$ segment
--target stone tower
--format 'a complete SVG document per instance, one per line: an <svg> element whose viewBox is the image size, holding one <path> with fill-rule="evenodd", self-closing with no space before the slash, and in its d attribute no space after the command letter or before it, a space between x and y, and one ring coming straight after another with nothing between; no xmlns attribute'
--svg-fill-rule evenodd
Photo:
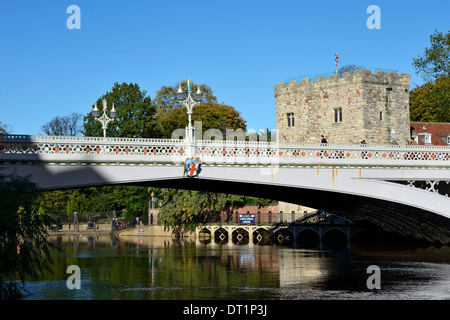
<svg viewBox="0 0 450 320"><path fill-rule="evenodd" d="M370 70L360 69L351 73L345 72L342 77L331 75L329 79L320 76L315 82L306 77L298 84L294 79L286 85L283 81L275 86L276 109L276 126L278 130L280 142L319 142L322 134L326 137L329 143L353 143L358 144L364 139L367 143L382 144L405 144L410 138L409 97L410 75L403 73L399 75L393 72L376 71L373 75Z"/></svg>

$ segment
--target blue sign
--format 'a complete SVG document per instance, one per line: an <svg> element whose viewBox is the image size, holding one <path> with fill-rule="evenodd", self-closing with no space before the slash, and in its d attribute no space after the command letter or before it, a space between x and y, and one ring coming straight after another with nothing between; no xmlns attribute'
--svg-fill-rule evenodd
<svg viewBox="0 0 450 320"><path fill-rule="evenodd" d="M242 214L240 215L239 216L239 224L255 224L255 214Z"/></svg>

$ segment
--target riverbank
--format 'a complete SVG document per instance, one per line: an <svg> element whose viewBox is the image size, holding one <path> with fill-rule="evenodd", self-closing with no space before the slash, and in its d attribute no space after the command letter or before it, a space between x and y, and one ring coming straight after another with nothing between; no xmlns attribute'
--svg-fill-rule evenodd
<svg viewBox="0 0 450 320"><path fill-rule="evenodd" d="M183 227L173 227L163 226L152 225L148 226L135 227L119 230L114 232L114 235L118 237L132 237L139 236L162 237L182 238L195 237L195 231L188 230ZM48 230L49 235L72 235L76 234L87 235L108 234L111 233L111 224L99 224L94 226L94 228L89 229L87 224L81 224L73 229L73 225L63 225L61 229L57 230Z"/></svg>
<svg viewBox="0 0 450 320"><path fill-rule="evenodd" d="M163 226L151 225L149 226L145 226L126 229L120 230L115 234L119 237L129 237L142 236L165 237L184 238L191 237L195 237L195 232L187 229L183 227L175 227Z"/></svg>
<svg viewBox="0 0 450 320"><path fill-rule="evenodd" d="M65 224L60 227L62 228L57 230L53 229L48 230L49 235L63 234L74 235L72 234L94 235L100 233L107 233L111 232L111 224L109 223L96 224L90 228L87 223L83 223L75 226L72 224Z"/></svg>

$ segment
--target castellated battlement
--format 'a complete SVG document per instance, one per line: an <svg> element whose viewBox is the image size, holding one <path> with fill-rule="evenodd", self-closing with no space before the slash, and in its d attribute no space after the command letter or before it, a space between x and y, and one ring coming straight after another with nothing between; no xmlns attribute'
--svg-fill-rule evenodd
<svg viewBox="0 0 450 320"><path fill-rule="evenodd" d="M349 82L357 82L378 84L385 85L388 83L395 85L404 86L409 89L410 85L411 77L408 73L402 73L399 75L395 72L376 71L375 73L367 69L360 69L354 71L352 75L350 72L344 72L341 78L338 74L335 74L330 75L329 80L326 76L318 77L316 81L310 81L309 77L302 78L300 84L296 80L292 80L286 85L285 81L275 85L275 96L284 93L283 89L289 88L295 90L294 86L299 88L306 87L317 85L324 85L335 86L348 85Z"/></svg>
<svg viewBox="0 0 450 320"><path fill-rule="evenodd" d="M411 78L409 74L379 71L372 74L371 70L359 69L352 73L346 72L341 76L337 75L318 77L316 81L312 81L308 78L304 78L299 82L292 80L287 84L283 82L275 85L276 111L276 121L280 136L280 140L286 142L320 142L320 135L325 135L330 143L360 143L362 139L369 143L375 143L379 144L390 143L405 144L410 135L409 126L409 90Z"/></svg>

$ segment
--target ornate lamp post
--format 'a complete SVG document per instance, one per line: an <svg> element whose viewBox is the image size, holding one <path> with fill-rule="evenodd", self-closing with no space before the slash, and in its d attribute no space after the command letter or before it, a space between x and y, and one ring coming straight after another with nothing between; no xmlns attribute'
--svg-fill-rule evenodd
<svg viewBox="0 0 450 320"><path fill-rule="evenodd" d="M103 112L102 116L98 119L99 113L99 111L97 107L97 103L95 103L95 106L92 112L94 117L95 117L95 120L101 122L103 131L103 136L106 137L106 133L107 125L115 119L116 115L116 111L113 102L112 107L110 114L111 118L106 115L107 107L107 103L106 99L103 99Z"/></svg>
<svg viewBox="0 0 450 320"><path fill-rule="evenodd" d="M179 84L179 88L177 92L177 100L183 104L187 108L187 112L189 120L188 126L186 129L186 138L190 144L194 142L194 130L192 126L192 121L191 119L193 111L194 106L198 105L203 99L203 95L200 89L199 85L197 91L192 97L191 91L192 81L189 79L187 83L188 87L188 97L184 100L184 93L181 87L181 83Z"/></svg>

